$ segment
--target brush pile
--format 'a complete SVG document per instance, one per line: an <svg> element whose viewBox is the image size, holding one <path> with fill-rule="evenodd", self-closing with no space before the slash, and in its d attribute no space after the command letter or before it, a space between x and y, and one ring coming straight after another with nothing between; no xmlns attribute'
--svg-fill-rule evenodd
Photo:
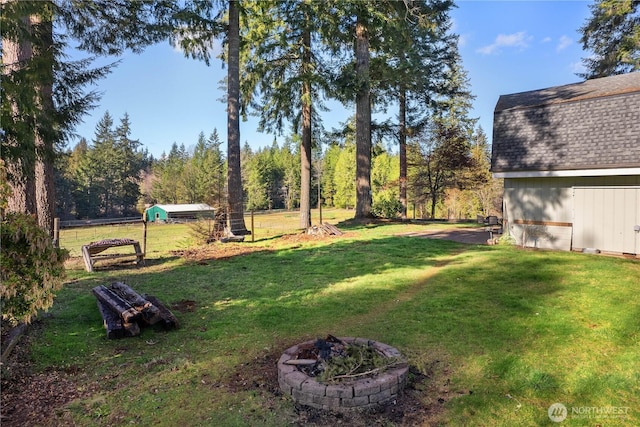
<svg viewBox="0 0 640 427"><path fill-rule="evenodd" d="M325 339L318 338L312 346L301 346L295 358L288 360L285 364L294 365L309 377L317 377L320 382L331 383L354 380L363 377L372 377L405 362L400 357L390 357L374 346L374 342L360 343L350 343L329 334Z"/></svg>
<svg viewBox="0 0 640 427"><path fill-rule="evenodd" d="M338 228L331 224L325 223L321 224L312 226L306 229L306 234L310 235L321 236L339 236L344 234Z"/></svg>

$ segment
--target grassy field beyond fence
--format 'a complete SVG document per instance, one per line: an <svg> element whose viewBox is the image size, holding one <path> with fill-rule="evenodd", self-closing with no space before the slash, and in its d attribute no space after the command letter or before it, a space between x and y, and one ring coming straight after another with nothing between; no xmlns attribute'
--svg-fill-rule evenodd
<svg viewBox="0 0 640 427"><path fill-rule="evenodd" d="M142 222L134 223L65 228L60 231L60 246L70 251L72 257L81 257L81 246L99 240L113 238L127 238L142 241L143 237L143 227ZM177 224L153 223L148 223L147 236L147 255L152 257L157 254L172 250L183 249L193 244L191 228L188 223ZM253 240L257 241L267 239L279 235L297 232L301 231L299 224L299 211L278 211L276 212L256 212L253 216L254 235ZM343 209L323 209L323 222L335 224L353 217L355 211ZM312 214L312 224L317 224L319 220L318 209L313 209ZM249 211L245 216L245 226L251 230L251 219L252 215ZM251 241L252 237L247 235L246 241Z"/></svg>
<svg viewBox="0 0 640 427"><path fill-rule="evenodd" d="M371 425L515 426L554 425L585 426L640 426L640 261L628 259L563 252L527 250L504 246L465 245L447 241L399 236L404 232L425 230L435 225L401 224L341 225L346 236L311 241L267 238L285 232L268 224L266 215L263 222L255 218L257 243L229 243L225 248L254 251L225 259L166 257L168 249L188 244L186 225L150 226L148 244L156 261L143 268L98 269L91 275L80 268L68 270L69 280L30 341L35 372L66 372L79 396L51 414L51 425L105 426L144 425L173 426L266 426L303 425L309 422L290 400L277 393L277 382L270 375L281 352L292 344L328 335L367 337L397 347L407 358L417 383L408 393L423 410L412 418L358 418L359 424L348 416L332 419L345 425ZM172 308L188 301L190 309L176 312L182 328L167 333L145 328L139 337L108 341L91 287L122 280L141 293L153 294ZM568 408L567 419L560 424L552 422L547 411L556 402ZM275 224L291 223L294 232L297 227L297 214L280 212L273 220ZM337 212L331 222L337 223L342 219ZM130 227L131 237L140 236Z"/></svg>

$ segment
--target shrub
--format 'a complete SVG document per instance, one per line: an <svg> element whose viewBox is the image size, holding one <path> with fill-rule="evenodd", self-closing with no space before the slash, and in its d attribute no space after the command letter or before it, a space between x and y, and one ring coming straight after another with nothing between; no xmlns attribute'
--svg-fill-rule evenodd
<svg viewBox="0 0 640 427"><path fill-rule="evenodd" d="M379 200L373 203L372 207L372 211L376 216L384 218L396 218L401 213L402 209L402 205L400 201L394 198L390 197L384 197Z"/></svg>
<svg viewBox="0 0 640 427"><path fill-rule="evenodd" d="M19 213L9 213L2 217L0 226L1 238L0 259L0 308L2 312L2 317L13 322L22 321L29 323L39 310L46 310L52 306L56 291L62 287L62 281L65 277L64 262L68 257L68 251L56 248L47 232L39 227L35 218L30 215Z"/></svg>
<svg viewBox="0 0 640 427"><path fill-rule="evenodd" d="M216 212L214 218L208 216L206 217L199 217L196 221L189 224L192 237L199 243L210 243L218 240L223 237L226 220L226 216L224 213Z"/></svg>
<svg viewBox="0 0 640 427"><path fill-rule="evenodd" d="M516 241L514 237L512 236L507 232L503 233L501 237L499 238L498 243L502 245L515 245Z"/></svg>

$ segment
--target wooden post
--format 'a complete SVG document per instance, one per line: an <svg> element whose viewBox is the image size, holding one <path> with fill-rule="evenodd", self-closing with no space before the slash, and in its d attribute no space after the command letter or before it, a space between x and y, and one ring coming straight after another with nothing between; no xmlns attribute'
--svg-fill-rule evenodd
<svg viewBox="0 0 640 427"><path fill-rule="evenodd" d="M254 210L251 210L251 230L252 244L255 240L255 236L254 223Z"/></svg>
<svg viewBox="0 0 640 427"><path fill-rule="evenodd" d="M147 223L146 219L143 219L143 229L142 248L142 252L143 256L146 256L146 251L147 231Z"/></svg>
<svg viewBox="0 0 640 427"><path fill-rule="evenodd" d="M147 212L149 208L146 208L143 212L142 216L143 228L142 249L143 258L145 255L146 257L146 251L147 225Z"/></svg>
<svg viewBox="0 0 640 427"><path fill-rule="evenodd" d="M53 243L54 247L59 248L59 242L60 222L60 218L56 217L54 220L53 241Z"/></svg>
<svg viewBox="0 0 640 427"><path fill-rule="evenodd" d="M319 220L319 225L322 225L323 221L322 220L322 211L321 194L321 190L320 171L318 171L318 195L317 193L318 200Z"/></svg>

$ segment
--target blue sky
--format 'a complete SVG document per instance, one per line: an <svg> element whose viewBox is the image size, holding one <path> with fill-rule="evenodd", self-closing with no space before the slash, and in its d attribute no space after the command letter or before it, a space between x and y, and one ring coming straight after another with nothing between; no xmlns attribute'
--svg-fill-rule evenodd
<svg viewBox="0 0 640 427"><path fill-rule="evenodd" d="M590 15L588 1L466 1L457 1L457 8L452 11L453 31L460 35L459 48L475 99L472 112L491 141L493 110L500 95L578 82L580 78L575 74L583 71L580 59L589 55L581 49L578 30ZM84 118L84 123L77 127L76 132L90 141L94 138L96 124L107 109L117 124L125 113L129 114L132 127L132 138L137 139L156 157L169 150L173 142L190 147L194 145L201 131L208 135L216 128L222 141L226 142L226 114L221 81L227 73L219 60L214 60L208 68L203 62L185 58L181 53L166 43L149 47L140 55L128 53L121 58L121 64L94 89L102 93L100 105ZM248 142L253 149L271 145L275 135L257 133L257 120L251 118L246 122L241 122L241 142ZM323 114L324 126L329 129L348 118L353 112L332 103L333 110Z"/></svg>

